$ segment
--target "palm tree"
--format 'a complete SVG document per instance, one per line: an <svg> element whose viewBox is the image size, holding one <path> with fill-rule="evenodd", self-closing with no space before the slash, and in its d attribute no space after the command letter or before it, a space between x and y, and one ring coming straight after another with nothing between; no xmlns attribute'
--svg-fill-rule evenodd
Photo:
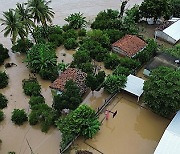
<svg viewBox="0 0 180 154"><path fill-rule="evenodd" d="M40 21L44 28L45 27L47 26L47 22L51 22L50 23L52 22L52 18L54 17L54 11L53 13L52 8L51 8L47 5L52 1L40 0L29 0L27 4L30 11L33 17L35 22L40 23Z"/></svg>
<svg viewBox="0 0 180 154"><path fill-rule="evenodd" d="M22 38L20 39L24 39L25 36L27 36L27 34L25 30L25 26L23 24L19 19L18 15L14 10L10 9L8 10L10 11L3 12L3 15L4 19L0 19L0 20L2 23L1 25L7 26L1 31L5 31L4 34L4 35L6 38L9 34L12 37L11 40L14 45L18 36L18 35Z"/></svg>
<svg viewBox="0 0 180 154"><path fill-rule="evenodd" d="M32 28L31 30L32 27L35 28L35 25L33 21L32 20L32 15L30 13L29 9L26 7L25 9L25 5L23 2L22 4L18 3L17 4L16 3L17 7L15 11L18 13L20 21L22 21L26 28L27 34L29 30L32 34Z"/></svg>

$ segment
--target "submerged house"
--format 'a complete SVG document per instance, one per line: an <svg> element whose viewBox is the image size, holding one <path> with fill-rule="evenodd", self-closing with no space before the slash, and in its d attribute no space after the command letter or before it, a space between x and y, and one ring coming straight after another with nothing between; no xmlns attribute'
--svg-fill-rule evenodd
<svg viewBox="0 0 180 154"><path fill-rule="evenodd" d="M144 69L143 74L147 76L149 76L151 71L154 69L159 67L160 66L164 66L172 68L176 68L175 69L180 67L180 63L179 59L166 53L159 53L148 63L147 63L146 67Z"/></svg>
<svg viewBox="0 0 180 154"><path fill-rule="evenodd" d="M180 39L180 22L179 18L174 18L170 20L163 23L163 24L156 28L155 33L155 38L157 38L157 37L162 39L172 44L176 44Z"/></svg>
<svg viewBox="0 0 180 154"><path fill-rule="evenodd" d="M80 93L83 94L86 92L87 88L86 84L85 83L85 79L86 81L87 74L83 72L79 69L75 68L69 68L62 73L60 75L50 86L50 87L52 90L53 95L57 94L61 94L63 91L65 87L66 82L70 80L73 80L77 85L80 89Z"/></svg>
<svg viewBox="0 0 180 154"><path fill-rule="evenodd" d="M146 46L147 45L146 42L135 35L126 35L119 40L112 44L112 49L113 51L118 53L122 56L126 56L132 58L138 53L142 51Z"/></svg>
<svg viewBox="0 0 180 154"><path fill-rule="evenodd" d="M155 154L180 154L180 128L179 130L180 126L180 112L179 110L169 125L166 129L156 149L154 153Z"/></svg>

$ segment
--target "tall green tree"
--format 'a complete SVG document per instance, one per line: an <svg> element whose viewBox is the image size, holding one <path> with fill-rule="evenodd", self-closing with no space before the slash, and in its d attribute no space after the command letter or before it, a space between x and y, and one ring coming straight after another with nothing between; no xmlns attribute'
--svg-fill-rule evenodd
<svg viewBox="0 0 180 154"><path fill-rule="evenodd" d="M33 21L32 22L33 17L32 19L32 14L30 14L30 12L29 8L25 6L25 3L19 4L21 3L17 3L16 5L17 7L15 11L17 12L19 16L19 20L24 24L27 32L28 34L29 30L33 35L32 30L32 28L35 28L35 25Z"/></svg>
<svg viewBox="0 0 180 154"><path fill-rule="evenodd" d="M32 15L35 22L40 23L44 26L42 27L46 27L47 26L47 22L51 22L50 23L52 22L52 18L54 17L54 13L51 7L48 6L51 1L41 0L29 0L27 4L28 8L30 11L30 12Z"/></svg>
<svg viewBox="0 0 180 154"><path fill-rule="evenodd" d="M168 117L169 116L170 116L180 109L180 94L179 96L180 90L180 72L179 70L175 70L171 68L165 67L160 67L156 69L152 71L152 72L150 75L149 80L145 81L144 86L144 103L156 113L162 116Z"/></svg>
<svg viewBox="0 0 180 154"><path fill-rule="evenodd" d="M8 10L10 11L3 12L3 15L4 19L0 19L0 20L2 23L1 25L5 26L4 30L3 28L4 34L4 35L6 38L9 34L10 35L12 43L15 44L17 37L20 36L22 40L23 39L24 39L26 35L27 37L27 35L26 31L25 26L21 20L20 19L18 13L11 9Z"/></svg>

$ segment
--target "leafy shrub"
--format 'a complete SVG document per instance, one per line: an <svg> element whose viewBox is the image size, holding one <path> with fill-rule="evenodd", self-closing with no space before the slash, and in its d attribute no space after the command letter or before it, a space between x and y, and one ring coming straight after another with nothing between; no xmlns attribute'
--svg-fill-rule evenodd
<svg viewBox="0 0 180 154"><path fill-rule="evenodd" d="M86 30L87 29L83 28L78 31L78 35L79 37L84 36L86 36Z"/></svg>
<svg viewBox="0 0 180 154"><path fill-rule="evenodd" d="M8 80L9 78L5 72L1 72L0 70L0 82L1 80L0 85L0 89L5 88L8 84Z"/></svg>
<svg viewBox="0 0 180 154"><path fill-rule="evenodd" d="M53 50L51 44L37 44L33 46L32 49L28 52L26 60L28 66L31 70L32 72L39 73L40 75L43 79L47 79L54 80L54 78L56 78L58 74L57 67L57 57L55 53L55 52L54 48Z"/></svg>
<svg viewBox="0 0 180 154"><path fill-rule="evenodd" d="M128 68L120 66L117 66L115 70L113 71L113 75L117 75L117 76L121 75L128 76L131 72L132 71Z"/></svg>
<svg viewBox="0 0 180 154"><path fill-rule="evenodd" d="M22 81L23 85L24 93L29 96L36 96L40 95L41 91L41 87L36 79L32 78L34 79L25 79Z"/></svg>
<svg viewBox="0 0 180 154"><path fill-rule="evenodd" d="M127 80L127 77L123 75L118 75L120 76L114 75L109 75L106 79L104 85L104 89L108 91L108 92L112 94L112 93L120 91L122 87L123 88L124 87Z"/></svg>
<svg viewBox="0 0 180 154"><path fill-rule="evenodd" d="M0 110L0 122L4 120L4 115L3 111Z"/></svg>
<svg viewBox="0 0 180 154"><path fill-rule="evenodd" d="M21 109L14 109L13 113L12 111L12 115L11 119L14 123L18 125L22 125L24 122L28 120L27 114L25 113L24 109L20 110Z"/></svg>
<svg viewBox="0 0 180 154"><path fill-rule="evenodd" d="M137 69L140 65L140 62L136 60L130 58L124 57L126 58L121 58L119 64L120 66L125 67L132 71L132 72Z"/></svg>
<svg viewBox="0 0 180 154"><path fill-rule="evenodd" d="M88 62L80 64L76 67L78 68L82 70L82 71L86 73L91 73L89 74L93 73L94 67L90 62Z"/></svg>
<svg viewBox="0 0 180 154"><path fill-rule="evenodd" d="M82 136L84 136L86 138L91 138L99 131L100 123L98 120L98 118L95 113L95 111L88 106L86 105L80 105L77 109L64 118L60 118L56 123L57 127L59 128L62 133L62 137L61 148L64 148L73 138L75 136L79 134Z"/></svg>
<svg viewBox="0 0 180 154"><path fill-rule="evenodd" d="M127 15L129 19L130 18L133 20L137 23L138 22L140 18L140 14L139 7L138 5L134 5L132 8L126 11L126 17Z"/></svg>
<svg viewBox="0 0 180 154"><path fill-rule="evenodd" d="M173 56L177 57L175 58L180 58L180 44L178 44L176 45L171 48L168 48L164 51L172 55Z"/></svg>
<svg viewBox="0 0 180 154"><path fill-rule="evenodd" d="M47 132L49 130L50 126L54 124L54 120L56 119L56 112L46 104L37 104L32 107L32 110L30 114L29 115L29 121L30 125L37 125L35 124L40 123L41 127L41 131L43 132Z"/></svg>
<svg viewBox="0 0 180 154"><path fill-rule="evenodd" d="M58 95L54 96L53 103L53 105L52 105L54 109L58 111L59 114L62 110L63 109L69 109L73 110L77 108L82 101L82 98L80 93L80 89L77 85L76 83L71 80L70 80L66 82L64 90L61 95Z"/></svg>
<svg viewBox="0 0 180 154"><path fill-rule="evenodd" d="M58 47L63 44L64 40L62 35L56 34L53 34L49 35L49 40L48 38L49 42L51 42L56 46L54 47Z"/></svg>
<svg viewBox="0 0 180 154"><path fill-rule="evenodd" d="M74 29L78 29L83 27L86 26L87 21L86 20L85 21L86 17L84 17L82 13L78 12L80 13L69 14L71 15L66 18L64 18L66 19L64 20L68 22L70 27Z"/></svg>
<svg viewBox="0 0 180 154"><path fill-rule="evenodd" d="M0 65L3 64L5 59L9 58L8 49L3 47L2 43L1 45L0 43Z"/></svg>
<svg viewBox="0 0 180 154"><path fill-rule="evenodd" d="M45 103L45 100L43 96L31 96L30 101L29 99L29 104L31 107L31 109L34 105L41 104Z"/></svg>
<svg viewBox="0 0 180 154"><path fill-rule="evenodd" d="M74 64L78 65L82 63L90 62L91 60L91 58L89 52L88 52L85 50L79 50L74 54L73 55L74 61L73 59Z"/></svg>
<svg viewBox="0 0 180 154"><path fill-rule="evenodd" d="M71 27L67 24L66 24L62 26L62 30L65 32L71 29Z"/></svg>
<svg viewBox="0 0 180 154"><path fill-rule="evenodd" d="M66 40L64 44L64 47L68 50L72 49L76 49L78 46L78 44L75 38L70 38Z"/></svg>
<svg viewBox="0 0 180 154"><path fill-rule="evenodd" d="M7 105L8 101L4 95L0 93L0 109L2 109L6 107L7 107Z"/></svg>
<svg viewBox="0 0 180 154"><path fill-rule="evenodd" d="M27 52L33 45L33 44L30 40L26 39L25 40L19 39L16 44L12 46L12 51L14 52L27 53Z"/></svg>
<svg viewBox="0 0 180 154"><path fill-rule="evenodd" d="M149 80L145 81L143 89L144 89L144 103L156 113L162 116L168 117L171 116L180 109L180 101L179 103L180 97L179 93L180 91L180 71L178 70L175 71L174 69L166 67L162 67L162 66L158 68L152 71L152 72L150 75Z"/></svg>
<svg viewBox="0 0 180 154"><path fill-rule="evenodd" d="M70 38L74 38L76 40L78 37L77 31L74 30L74 29L71 29L67 30L67 31L63 33L63 39L66 40Z"/></svg>
<svg viewBox="0 0 180 154"><path fill-rule="evenodd" d="M120 58L116 55L118 54L111 53L107 55L104 59L104 64L106 69L114 69L119 65L120 61Z"/></svg>

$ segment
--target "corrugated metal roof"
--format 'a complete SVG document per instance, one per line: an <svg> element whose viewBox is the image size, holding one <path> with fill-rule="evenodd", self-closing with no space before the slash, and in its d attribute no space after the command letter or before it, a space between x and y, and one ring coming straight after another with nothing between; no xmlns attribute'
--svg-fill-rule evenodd
<svg viewBox="0 0 180 154"><path fill-rule="evenodd" d="M172 38L176 40L176 41L180 40L180 20L178 20L178 21L174 23L170 26L167 28L163 30L163 32L170 36Z"/></svg>
<svg viewBox="0 0 180 154"><path fill-rule="evenodd" d="M139 97L141 96L143 92L144 80L140 78L130 74L127 78L127 84L126 82L125 88L122 89L133 94Z"/></svg>
<svg viewBox="0 0 180 154"><path fill-rule="evenodd" d="M165 131L154 153L155 154L180 154L180 111L178 111L178 112L169 125Z"/></svg>

